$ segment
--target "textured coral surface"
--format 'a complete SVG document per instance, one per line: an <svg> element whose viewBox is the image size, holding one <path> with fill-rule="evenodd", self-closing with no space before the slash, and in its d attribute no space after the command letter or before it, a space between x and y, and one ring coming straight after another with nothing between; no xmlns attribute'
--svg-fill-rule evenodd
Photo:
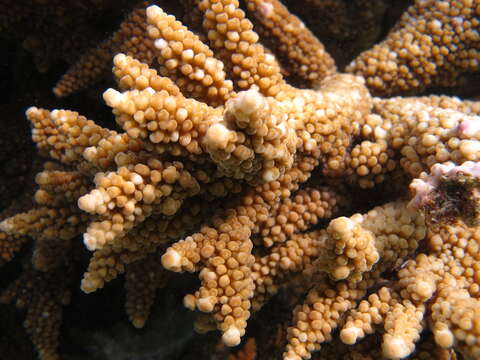
<svg viewBox="0 0 480 360"><path fill-rule="evenodd" d="M12 313L7 305L0 305L6 331L0 340L0 358L12 356L11 339L22 343L18 354L43 360L70 359L154 359L173 358L285 359L472 359L480 359L480 103L475 99L479 56L480 4L473 0L419 0L408 2L361 0L349 1L310 0L293 3L276 0L200 0L127 2L32 0L21 3L0 0L0 28L7 61L5 87L10 91L3 115L0 214L0 302L23 310L25 331L34 347L35 356L22 338L11 335ZM98 29L110 24L117 29L102 42ZM36 151L23 140L27 122ZM313 21L310 12L324 15L325 21ZM117 314L123 301L127 317ZM457 93L473 95L471 99L452 96Z"/></svg>

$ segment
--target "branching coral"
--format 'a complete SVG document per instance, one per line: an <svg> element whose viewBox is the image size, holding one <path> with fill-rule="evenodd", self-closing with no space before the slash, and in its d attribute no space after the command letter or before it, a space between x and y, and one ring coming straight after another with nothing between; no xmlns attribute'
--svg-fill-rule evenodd
<svg viewBox="0 0 480 360"><path fill-rule="evenodd" d="M37 349L39 356L43 359L54 360L60 358L57 352L62 316L62 307L69 303L71 296L70 291L72 278L71 269L71 263L67 258L66 261L52 270L43 271L34 269L32 265L28 264L22 275L1 294L0 302L5 303L15 302L17 308L27 310L26 318L24 324L25 327Z"/></svg>
<svg viewBox="0 0 480 360"><path fill-rule="evenodd" d="M90 50L79 59L69 70L56 85L53 91L58 96L65 96L79 90L87 87L92 83L98 80L109 69L113 53L124 52L133 55L135 54L137 59L145 62L150 63L152 59L152 55L148 48L143 40L145 29L145 12L144 7L135 9L126 17L119 30L110 37L95 48ZM142 5L146 6L147 2Z"/></svg>
<svg viewBox="0 0 480 360"><path fill-rule="evenodd" d="M113 72L119 86L102 94L122 132L107 129L73 111L30 108L25 112L32 126L32 137L40 151L63 165L49 165L35 178L40 188L35 195L36 208L1 221L0 247L5 260L9 260L20 244L20 236L29 235L35 239L32 264L28 268L48 283L49 274L67 265L75 236L83 233L84 246L93 253L80 285L84 292L93 292L126 271L127 313L136 328L145 325L157 288L164 285L165 269L177 272L198 272L200 287L184 297L184 306L206 313L202 321L219 329L226 346L237 346L246 332L248 319L282 288L302 276L301 288L309 293L294 310L284 360L307 358L340 329L340 340L349 345L383 327L382 353L385 358L403 358L412 354L425 329L430 330L438 347L461 352L466 359L479 357L478 211L480 144L479 103L447 97L372 98L362 77L334 72L334 63L316 38L279 1L247 1L247 7L261 24L261 33L273 34L277 45L267 49L259 41L259 36L237 0L204 0L191 2L197 9L187 19L202 16L202 29L198 35L156 5L136 9L110 43L102 59L81 85L87 85L102 69L110 51L127 50L113 57ZM42 339L36 335L45 325L34 318L27 327L43 360L55 355L58 331L53 328ZM61 299L49 290L28 300L35 314L54 305L57 313ZM369 189L389 192L371 211L365 211L364 196ZM286 70L315 85L315 89L301 89L288 84L282 75ZM57 93L73 91L73 80L83 72L74 70L57 88ZM433 16L437 5L422 1L424 16ZM7 289L6 301L24 296ZM17 287L36 288L20 277ZM464 1L458 11L471 9L472 2ZM434 20L448 27L451 17ZM470 213L465 216L461 199L467 202ZM437 208L448 203L448 217ZM411 181L411 204L405 190ZM390 94L399 89L386 85Z"/></svg>
<svg viewBox="0 0 480 360"><path fill-rule="evenodd" d="M479 68L479 11L477 2L468 0L443 1L429 0L417 0L405 13L384 41L362 54L347 67L347 71L363 75L374 93L380 95L387 95L403 92L421 91L428 87L435 86L451 87L458 85L459 74L471 72L477 72Z"/></svg>
<svg viewBox="0 0 480 360"><path fill-rule="evenodd" d="M333 60L316 37L307 30L304 24L295 16L294 16L278 1L271 1L256 0L252 1L247 1L247 7L253 14L258 23L255 29L259 34L263 41L276 55L279 60L286 70L287 74L291 80L297 79L307 87L314 87L318 86L323 78L335 72L335 65Z"/></svg>
<svg viewBox="0 0 480 360"><path fill-rule="evenodd" d="M382 22L389 21L395 22L395 7L407 8L409 1L396 2L381 0L308 0L300 1L286 0L287 7L304 19L310 29L322 42L336 61L339 67L343 67L362 51L370 48L381 35L382 29Z"/></svg>

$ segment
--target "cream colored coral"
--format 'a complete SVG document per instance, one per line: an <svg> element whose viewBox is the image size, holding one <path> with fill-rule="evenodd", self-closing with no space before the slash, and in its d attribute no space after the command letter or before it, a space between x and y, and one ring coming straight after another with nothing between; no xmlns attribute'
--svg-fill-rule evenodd
<svg viewBox="0 0 480 360"><path fill-rule="evenodd" d="M79 166L82 170L94 173L100 169L107 169L115 165L115 156L121 152L138 151L141 146L137 140L99 126L75 112L66 110L56 110L50 111L31 107L25 112L32 125L32 139L39 144L39 148L48 152L49 156L66 164Z"/></svg>
<svg viewBox="0 0 480 360"><path fill-rule="evenodd" d="M400 166L413 177L417 177L422 171L427 170L436 163L444 163L448 161L452 161L458 164L468 160L478 161L480 152L480 134L473 133L466 135L465 130L480 119L477 115L466 114L455 109L434 107L430 105L431 100L420 98L407 98L381 99L375 98L374 103L374 111L383 118L383 124L374 131L386 132L384 138L388 143L390 147L400 154Z"/></svg>
<svg viewBox="0 0 480 360"><path fill-rule="evenodd" d="M156 50L155 54L160 66L160 75L169 77L181 88L183 93L199 100L204 100L211 105L218 105L222 103L232 95L233 84L230 80L226 80L226 76L223 63L214 57L212 51L195 35L179 22L172 15L168 15L159 7L154 5L148 7L146 12L148 24L147 32Z"/></svg>
<svg viewBox="0 0 480 360"><path fill-rule="evenodd" d="M329 188L306 188L297 192L293 198L286 198L270 211L270 215L266 222L260 225L259 233L265 246L270 247L277 243L286 241L295 233L306 230L312 225L316 224L321 219L328 219L339 213L341 208L345 205L346 200L342 194Z"/></svg>
<svg viewBox="0 0 480 360"><path fill-rule="evenodd" d="M463 73L477 71L480 58L479 50L478 17L478 5L476 1L466 0L440 1L434 0L416 0L391 31L385 40L363 53L350 64L346 70L364 76L369 87L377 95L389 95L404 92L421 91L430 86L457 86L459 76Z"/></svg>
<svg viewBox="0 0 480 360"><path fill-rule="evenodd" d="M96 189L78 199L78 207L87 212L100 215L105 220L91 223L84 235L84 242L88 249L95 250L103 247L128 231L135 225L144 220L153 213L153 205L157 206L157 212L166 215L174 215L181 206L184 196L198 193L199 186L195 179L184 169L181 163L164 163L152 158L143 163L121 167L116 172L98 173L95 177Z"/></svg>
<svg viewBox="0 0 480 360"><path fill-rule="evenodd" d="M53 90L56 96L61 97L67 96L85 88L99 80L104 73L108 71L113 54L120 52L130 55L141 61L148 63L152 63L154 58L153 49L153 43L148 37L146 33L147 24L144 7L149 2L142 2L141 7L133 10L122 23L119 30L117 31L95 48L90 50L80 57L77 61L62 77L57 83Z"/></svg>
<svg viewBox="0 0 480 360"><path fill-rule="evenodd" d="M267 45L272 49L288 72L294 79L299 78L305 81L311 87L317 87L325 77L334 73L336 70L334 61L326 51L324 47L320 42L310 31L299 18L290 13L287 9L280 1L274 0L251 0L246 2L248 10L252 13L261 26L256 26L255 29L263 39L267 40Z"/></svg>
<svg viewBox="0 0 480 360"><path fill-rule="evenodd" d="M203 27L208 33L208 39L212 47L217 50L216 55L229 65L229 72L236 81L237 86L241 89L248 89L253 85L257 85L262 94L271 96L277 94L283 82L276 59L271 55L266 53L263 48L258 42L259 37L253 30L253 25L245 16L244 11L239 8L238 0L204 0L199 3L200 10L204 12Z"/></svg>
<svg viewBox="0 0 480 360"><path fill-rule="evenodd" d="M417 248L420 241L424 239L426 232L424 217L417 210L407 209L407 202L394 202L373 209L364 215L356 214L349 218L343 217L337 218L331 221L327 229L328 239L325 244L324 254L317 261L318 268L327 272L333 279L338 280L344 279L350 276L355 277L371 269L380 259L381 263L377 265L385 269L394 264L399 265L399 261Z"/></svg>
<svg viewBox="0 0 480 360"><path fill-rule="evenodd" d="M35 238L34 265L45 270L58 270L71 251L71 239L86 227L84 239L87 247L94 251L80 287L86 292L96 291L130 267L129 288L139 296L129 295L128 313L136 326L144 325L158 280L156 276L141 277L141 272L159 272L158 252L167 247L160 261L167 270L198 272L199 286L183 299L185 307L206 313L210 323L220 330L225 345L237 345L245 333L251 312L261 307L275 292L302 276L311 283L296 288L310 289L304 303L295 309L289 333L285 359L309 358L346 321L342 334L345 342L352 342L384 325L383 355L396 358L411 354L421 331L428 328L441 345L476 357L478 335L472 321L477 315L478 279L478 230L461 223L437 224L417 210L408 208L408 194L388 193L397 200L369 210L370 205L386 201L386 194L358 190L356 186L374 187L383 182L405 191L405 183L393 184L394 176L414 177L437 163L478 161L478 103L443 97L372 99L361 77L345 74L328 75L314 91L295 88L284 81L276 58L258 42L258 36L236 0L189 1L203 13L203 35L198 37L155 5L145 10L147 29L137 44L149 60L143 63L124 53L114 57L114 71L120 90L108 89L103 96L123 132L118 133L102 127L72 111L31 108L26 112L34 128L33 139L45 153L75 169L50 169L37 177L41 188L36 197L43 207L11 218L2 223L12 234L31 233ZM325 185L346 192L357 214L340 213L331 191L316 192ZM336 216L325 229L308 230L322 216ZM259 4L268 18L276 8ZM160 65L156 70L147 64L153 59Z"/></svg>

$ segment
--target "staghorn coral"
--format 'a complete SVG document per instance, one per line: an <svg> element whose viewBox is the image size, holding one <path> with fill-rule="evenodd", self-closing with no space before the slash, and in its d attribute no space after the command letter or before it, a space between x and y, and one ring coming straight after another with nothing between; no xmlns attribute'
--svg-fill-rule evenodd
<svg viewBox="0 0 480 360"><path fill-rule="evenodd" d="M60 265L51 270L44 271L34 269L33 264L27 264L25 269L21 276L13 283L8 288L4 290L0 298L0 303L10 303L15 301L16 307L20 309L26 308L27 312L24 326L36 347L40 358L48 360L55 360L60 358L57 349L59 340L60 328L62 317L62 307L68 304L71 298L71 283L73 279L71 268L72 264L67 258Z"/></svg>
<svg viewBox="0 0 480 360"><path fill-rule="evenodd" d="M435 86L452 87L458 85L460 74L479 71L479 42L480 38L478 33L479 19L479 10L477 1L464 0L452 1L416 0L414 4L406 11L384 41L363 53L350 64L346 70L364 76L373 93L379 95L419 92L429 87Z"/></svg>
<svg viewBox="0 0 480 360"><path fill-rule="evenodd" d="M365 0L308 0L300 1L286 0L286 5L294 13L300 16L311 30L322 42L326 47L328 51L335 59L339 68L342 68L361 52L372 47L382 34L382 22L393 22L399 17L396 13L405 9L411 1Z"/></svg>
<svg viewBox="0 0 480 360"><path fill-rule="evenodd" d="M341 326L340 339L347 344L353 344L366 335L375 332L378 325L383 325L384 331L382 346L383 357L392 359L403 358L412 353L422 331L426 328L430 329L438 346L448 349L454 346L467 358L477 358L479 354L477 325L479 308L478 297L479 286L475 276L477 267L478 229L467 225L461 220L428 228L423 216L416 210L407 208L407 203L399 202L376 208L364 215L356 214L349 218L343 217L331 221L325 233L321 250L326 253L319 255L313 266L314 275L319 277L314 288L308 293L305 303L294 310L294 326L289 329L289 342L284 358L289 359L308 357L309 352L319 349L319 344L332 338L331 333L337 326ZM399 280L375 290L374 283L383 281L382 276L390 268L396 269ZM424 247L423 252L415 256L415 251L422 242ZM374 289L367 298L368 289Z"/></svg>
<svg viewBox="0 0 480 360"><path fill-rule="evenodd" d="M160 58L154 56L152 48L153 44L146 33L147 21L146 23L145 9L148 5L157 3L170 9L183 5L184 9L184 18L189 20L190 24L198 26L201 20L194 15L199 15L199 10L195 11L197 4L189 4L187 0L180 1L178 6L173 5L170 1L148 1L138 2L129 14L125 18L120 25L118 30L109 37L96 46L91 48L78 58L68 70L57 82L53 90L54 94L59 97L64 97L76 92L80 91L97 82L109 74L112 60L115 54L122 53L132 56L146 64L151 65ZM175 71L171 71L167 66L160 69L163 76L175 76ZM173 55L164 53L162 61L167 62Z"/></svg>
<svg viewBox="0 0 480 360"><path fill-rule="evenodd" d="M256 26L256 29L276 54L284 67L284 72L289 75L289 79L306 87L317 86L324 77L335 72L335 65L333 60L316 37L312 35L302 22L288 11L278 0L269 2L259 1L249 1L246 6L262 26ZM57 83L53 90L57 96L62 97L69 95L85 88L102 78L108 72L113 56L117 53L124 53L149 65L153 64L155 58L151 49L152 43L146 35L145 7L149 4L157 3L163 6L172 6L166 2L155 1L137 3L136 8L129 13L116 32L96 47L91 49L76 61L74 65L67 71ZM201 38L205 40L205 30L198 26L201 22L201 13L194 1L191 5L187 0L181 1L185 8L183 19ZM168 67L159 69L162 75L171 77L175 74ZM163 58L166 63L172 55L164 53Z"/></svg>
<svg viewBox="0 0 480 360"><path fill-rule="evenodd" d="M257 21L255 29L263 40L264 44L274 52L286 71L289 81L294 81L302 83L303 87L317 87L323 78L336 72L334 61L326 51L317 38L306 29L304 24L295 16L291 14L281 2L272 0L271 1L255 0L257 1L247 1L247 8L253 15Z"/></svg>
<svg viewBox="0 0 480 360"><path fill-rule="evenodd" d="M236 0L206 0L183 3L197 6L187 19L203 18L198 35L156 5L136 9L98 65L98 74L111 52L132 41L137 51L116 54L112 64L118 88L105 90L103 97L121 131L107 129L71 110L30 108L25 112L32 127L32 138L41 153L57 161L37 176L36 208L2 220L0 244L5 260L11 260L20 236L34 237L33 257L25 272L4 295L5 301L28 302L27 328L42 359L57 358L58 327L71 276L64 270L75 251L76 235L82 234L85 247L92 252L80 286L85 293L96 291L125 271L127 295L126 311L134 327L144 327L158 287L164 286L165 270L197 272L201 285L183 298L185 307L202 312L197 329L219 329L226 346L237 346L247 331L247 320L286 287L296 288L290 299L295 305L283 359L308 358L339 329L341 342L352 345L367 334L382 332L381 351L385 358L416 357L415 349L425 329L433 333L433 342L447 354L459 351L466 359L479 357L478 307L478 165L480 154L479 103L447 97L372 98L362 77L333 72L333 64L320 43L277 1L247 1L247 8L256 15L273 19L259 29L279 37L280 45L267 49ZM311 73L316 89L298 89L284 80L287 59L305 81L304 66L326 63L325 72ZM56 293L55 272L62 272L62 290ZM39 313L52 312L53 323L44 324ZM467 200L470 212L465 220L460 200ZM279 13L293 20L292 29L282 23ZM370 193L383 192L379 200L367 201ZM448 218L437 208L448 202ZM410 182L413 195L405 194ZM94 80L96 73L83 86Z"/></svg>
<svg viewBox="0 0 480 360"><path fill-rule="evenodd" d="M62 77L55 86L53 91L57 96L61 97L87 87L100 78L109 69L113 53L120 52L124 52L133 55L135 54L137 59L149 63L152 61L152 55L145 46L145 42L142 37L145 31L145 13L144 6L133 10L122 23L119 30L109 38L105 40L95 48L90 50L79 59L75 63ZM146 2L141 4L145 6L149 3Z"/></svg>
<svg viewBox="0 0 480 360"><path fill-rule="evenodd" d="M125 283L126 295L126 311L132 324L137 328L142 328L148 318L151 306L155 298L155 291L159 288L164 286L168 281L166 272L162 268L158 253L154 253L141 261L134 262L126 266L126 279Z"/></svg>

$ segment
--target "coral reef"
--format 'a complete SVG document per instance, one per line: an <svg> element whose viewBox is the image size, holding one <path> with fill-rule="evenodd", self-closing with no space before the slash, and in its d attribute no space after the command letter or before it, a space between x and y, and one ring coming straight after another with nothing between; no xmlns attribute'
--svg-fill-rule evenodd
<svg viewBox="0 0 480 360"><path fill-rule="evenodd" d="M290 318L280 318L273 344L282 345L283 360L335 357L335 348L347 358L382 356L387 359L424 358L432 354L470 359L480 358L480 285L478 252L480 243L480 102L442 95L419 96L430 85L454 86L459 73L477 71L478 22L479 6L472 0L415 1L382 43L356 57L345 73L337 72L336 63L313 33L278 0L246 0L243 5L236 0L185 0L168 10L178 12L183 22L164 10L162 1L137 3L116 32L98 46L83 54L53 89L62 98L98 82L111 62L116 85L103 92L103 100L111 110L116 125L108 127L70 110L29 107L26 113L39 154L50 159L34 179L38 186L31 209L0 217L0 262L10 262L29 238L34 240L20 276L3 291L0 300L27 309L25 326L41 360L60 359L58 348L63 307L72 301L72 289L79 285L84 294L95 292L124 273L127 316L136 329L146 326L158 288L168 287L171 273L196 272L199 282L182 298L185 308L200 311L195 326L196 331L219 330L224 346L217 349L222 354L248 337L245 348L230 358L263 358L268 345L249 334L248 322L281 297ZM357 1L370 16L364 23L375 34L384 9L373 11L371 1ZM372 95L395 95L407 92L418 96L379 98ZM108 2L91 1L97 6L107 6ZM78 283L77 272L84 272Z"/></svg>

